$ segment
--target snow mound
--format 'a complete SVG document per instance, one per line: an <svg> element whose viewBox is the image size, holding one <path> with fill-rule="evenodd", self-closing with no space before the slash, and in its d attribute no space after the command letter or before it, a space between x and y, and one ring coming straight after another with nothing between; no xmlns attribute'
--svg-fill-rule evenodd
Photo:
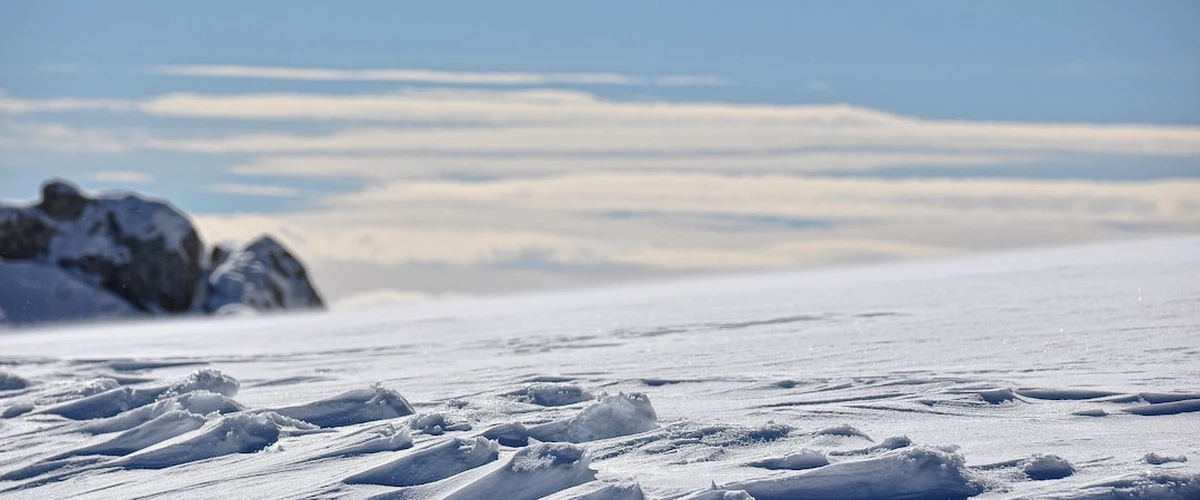
<svg viewBox="0 0 1200 500"><path fill-rule="evenodd" d="M593 481L567 489L543 498L542 500L644 500L645 496L639 484L632 481Z"/></svg>
<svg viewBox="0 0 1200 500"><path fill-rule="evenodd" d="M171 410L116 436L112 439L102 443L73 450L54 458L63 458L68 456L89 455L126 455L149 447L175 437L201 428L206 422L206 418L202 415L182 410Z"/></svg>
<svg viewBox="0 0 1200 500"><path fill-rule="evenodd" d="M1059 479L1071 476L1075 471L1074 466L1066 460L1056 455L1035 455L1021 462L1021 471L1032 480L1048 480Z"/></svg>
<svg viewBox="0 0 1200 500"><path fill-rule="evenodd" d="M873 441L868 435L847 424L842 424L840 425L815 431L815 435L824 436L851 437L857 437L865 439L869 441Z"/></svg>
<svg viewBox="0 0 1200 500"><path fill-rule="evenodd" d="M8 419L9 418L14 418L30 412L35 408L33 404L29 403L18 403L7 408L0 414L0 418Z"/></svg>
<svg viewBox="0 0 1200 500"><path fill-rule="evenodd" d="M389 462L346 478L344 482L350 484L375 484L389 486L414 486L433 482L453 476L496 460L499 455L499 447L496 442L482 437L471 439L455 438L446 440L413 452Z"/></svg>
<svg viewBox="0 0 1200 500"><path fill-rule="evenodd" d="M566 383L543 383L531 384L521 389L504 394L518 401L548 407L563 406L595 399L593 395L586 391L578 385Z"/></svg>
<svg viewBox="0 0 1200 500"><path fill-rule="evenodd" d="M1157 453L1151 452L1145 455L1143 459L1146 463L1153 465L1160 465L1168 463L1177 462L1182 463L1188 460L1186 456L1182 455L1177 456L1161 455Z"/></svg>
<svg viewBox="0 0 1200 500"><path fill-rule="evenodd" d="M781 457L773 457L752 461L747 463L748 466L774 470L805 470L824 466L829 464L829 460L825 455L818 451L807 449L802 449L801 451L786 454Z"/></svg>
<svg viewBox="0 0 1200 500"><path fill-rule="evenodd" d="M205 368L191 372L187 377L168 386L160 397L169 397L201 390L219 394L228 397L236 396L240 388L240 383L235 379L224 374L217 370L209 368Z"/></svg>
<svg viewBox="0 0 1200 500"><path fill-rule="evenodd" d="M518 447L528 446L529 430L524 425L518 422L509 422L492 427L484 432L483 436L489 439L495 440L503 446Z"/></svg>
<svg viewBox="0 0 1200 500"><path fill-rule="evenodd" d="M471 425L465 422L459 422L453 423L447 420L446 415L439 413L422 413L414 416L409 425L410 429L430 435L440 435L445 432L462 431L471 430Z"/></svg>
<svg viewBox="0 0 1200 500"><path fill-rule="evenodd" d="M353 456L386 451L397 451L413 447L413 440L409 429L398 427L391 423L382 425L360 430L339 438L340 443L349 441L338 448L315 457L317 459Z"/></svg>
<svg viewBox="0 0 1200 500"><path fill-rule="evenodd" d="M639 393L621 394L615 396L603 395L596 402L584 409L574 417L537 426L529 429L530 436L542 441L549 441L578 443L605 439L644 432L657 428L657 416L646 395Z"/></svg>
<svg viewBox="0 0 1200 500"><path fill-rule="evenodd" d="M576 445L564 443L540 443L520 450L502 467L470 483L447 496L444 500L489 500L502 498L509 500L535 500L574 486L594 480L596 472L588 467L589 461L585 449Z"/></svg>
<svg viewBox="0 0 1200 500"><path fill-rule="evenodd" d="M257 452L276 442L281 436L292 432L314 430L315 426L267 411L254 413L239 413L228 415L209 421L201 428L125 457L113 464L128 469L160 469L195 461L231 454Z"/></svg>
<svg viewBox="0 0 1200 500"><path fill-rule="evenodd" d="M26 388L30 385L29 381L17 375L8 372L0 371L0 391L18 390Z"/></svg>
<svg viewBox="0 0 1200 500"><path fill-rule="evenodd" d="M966 498L982 493L984 489L978 481L971 477L960 455L936 449L917 447L887 453L873 458L856 461L840 462L816 469L730 484L722 487L731 490L744 490L757 500L799 500L837 498L847 500L938 500Z"/></svg>
<svg viewBox="0 0 1200 500"><path fill-rule="evenodd" d="M977 393L981 399L990 404L1001 404L1007 402L1016 401L1016 396L1012 390L1008 388L1001 388L997 389L981 391Z"/></svg>
<svg viewBox="0 0 1200 500"><path fill-rule="evenodd" d="M414 410L404 397L397 392L378 385L374 385L368 388L349 391L330 398L296 406L274 410L278 414L322 427L339 427L372 421L396 418L413 414Z"/></svg>
<svg viewBox="0 0 1200 500"><path fill-rule="evenodd" d="M139 426L169 412L178 411L184 411L201 415L207 415L214 412L223 414L243 411L244 407L239 403L222 395L204 390L200 390L160 400L153 404L140 407L115 416L87 423L80 427L81 431L96 434L123 431Z"/></svg>

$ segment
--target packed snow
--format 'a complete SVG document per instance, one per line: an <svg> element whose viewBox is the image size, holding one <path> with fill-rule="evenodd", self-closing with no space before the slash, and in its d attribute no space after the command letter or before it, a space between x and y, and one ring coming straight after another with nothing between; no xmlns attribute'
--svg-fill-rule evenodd
<svg viewBox="0 0 1200 500"><path fill-rule="evenodd" d="M873 266L710 278L589 290L415 304L343 313L232 317L9 330L0 333L0 498L293 498L637 500L958 499L1200 499L1200 436L1200 238L1177 238Z"/></svg>

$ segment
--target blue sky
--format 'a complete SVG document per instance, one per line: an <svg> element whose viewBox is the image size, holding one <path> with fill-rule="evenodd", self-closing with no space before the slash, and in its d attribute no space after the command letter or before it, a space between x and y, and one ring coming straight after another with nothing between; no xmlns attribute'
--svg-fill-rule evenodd
<svg viewBox="0 0 1200 500"><path fill-rule="evenodd" d="M636 276L916 256L1122 236L1130 227L1190 231L1195 221L1187 199L1200 172L1200 36L1194 28L1200 6L1191 1L839 2L329 2L285 1L180 3L175 2L0 2L0 199L29 199L46 176L63 175L91 189L128 188L163 196L193 214L214 238L235 238L253 230L290 231L297 246L331 269L340 263L393 269L400 289L429 290L430 269L510 272L513 260L544 259L546 275L499 276L486 290L585 282L601 268ZM766 189L742 180L782 175L783 182L862 182L830 185L881 206L754 204L726 199L709 211L621 196L657 183L663 175L696 189ZM400 227L413 230L388 241L405 241L432 226L442 232L430 240L472 249L444 260L438 246L367 259L348 247ZM381 221L340 237L346 247L313 247L315 228L351 226L330 213ZM1046 220L1029 207L1093 207L1090 217L1066 218L1040 229L1021 229L1023 217ZM945 226L942 216L971 227L985 219L1010 238L933 234L928 226ZM945 203L898 219L883 217L914 196ZM720 236L740 221L759 238L736 249ZM558 196L575 183L614 188L591 198ZM504 198L513 185L547 198ZM657 214L622 223L602 215L614 213ZM976 192L970 201L945 201L944 192ZM832 242L825 251L795 249L818 241ZM1145 208L1155 197L1165 199L1151 218ZM496 221L472 211L488 206ZM471 292L468 285L438 291ZM760 223L795 220L803 225ZM447 196L431 202L425 192Z"/></svg>

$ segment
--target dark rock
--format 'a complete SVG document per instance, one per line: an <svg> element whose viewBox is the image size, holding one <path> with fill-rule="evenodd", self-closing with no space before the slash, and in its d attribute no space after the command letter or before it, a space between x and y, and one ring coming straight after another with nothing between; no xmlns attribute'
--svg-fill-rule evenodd
<svg viewBox="0 0 1200 500"><path fill-rule="evenodd" d="M80 217L88 201L76 186L59 179L54 179L42 185L42 200L39 206L46 215L57 220L74 220Z"/></svg>

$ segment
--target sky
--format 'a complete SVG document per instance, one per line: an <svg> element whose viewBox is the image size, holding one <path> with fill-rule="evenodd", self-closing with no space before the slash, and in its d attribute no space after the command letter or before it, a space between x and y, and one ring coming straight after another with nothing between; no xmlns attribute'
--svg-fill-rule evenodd
<svg viewBox="0 0 1200 500"><path fill-rule="evenodd" d="M0 1L0 200L29 201L46 178L65 177L92 191L132 190L167 199L191 215L206 241L239 241L264 232L277 235L308 263L319 286L335 305L595 284L697 274L858 263L1200 231L1200 37L1196 2L1034 1L1009 2L891 1L793 2L307 2Z"/></svg>

